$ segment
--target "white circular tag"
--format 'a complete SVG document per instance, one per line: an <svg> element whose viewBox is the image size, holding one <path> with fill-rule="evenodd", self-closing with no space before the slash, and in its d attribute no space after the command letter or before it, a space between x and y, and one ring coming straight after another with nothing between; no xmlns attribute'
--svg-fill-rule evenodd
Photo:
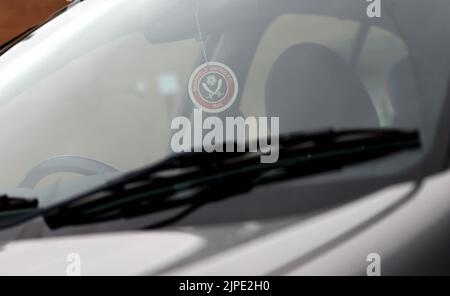
<svg viewBox="0 0 450 296"><path fill-rule="evenodd" d="M218 113L226 110L233 104L237 97L238 93L238 81L233 71L229 67L224 64L215 62L210 62L200 65L192 74L189 81L189 94L192 101L197 107L208 113Z"/></svg>

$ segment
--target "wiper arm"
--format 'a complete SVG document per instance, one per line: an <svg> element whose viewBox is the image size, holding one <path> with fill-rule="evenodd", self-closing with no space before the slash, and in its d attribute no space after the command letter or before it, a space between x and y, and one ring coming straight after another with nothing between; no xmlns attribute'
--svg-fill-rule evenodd
<svg viewBox="0 0 450 296"><path fill-rule="evenodd" d="M260 153L188 153L176 155L158 164L122 177L98 189L55 207L45 213L45 218L50 227L56 228L68 225L85 224L120 218L127 218L188 205L195 207L250 191L257 186L283 180L337 170L349 165L353 165L380 158L403 151L421 148L418 131L386 130L351 130L339 132L329 131L310 134L292 134L280 137L279 154L279 162L271 164L260 164Z"/></svg>
<svg viewBox="0 0 450 296"><path fill-rule="evenodd" d="M7 195L0 195L0 212L29 209L34 209L38 208L38 200L36 199L27 198L15 197L11 197Z"/></svg>

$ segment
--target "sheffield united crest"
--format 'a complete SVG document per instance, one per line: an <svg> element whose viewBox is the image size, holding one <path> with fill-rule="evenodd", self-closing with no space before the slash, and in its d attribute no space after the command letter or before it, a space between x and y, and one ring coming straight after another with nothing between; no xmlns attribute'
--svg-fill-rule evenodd
<svg viewBox="0 0 450 296"><path fill-rule="evenodd" d="M191 99L196 106L206 112L211 113L218 113L226 110L233 104L236 99L238 92L238 84L236 76L229 67L221 63L209 62L198 67L193 73L189 82L189 94Z"/></svg>

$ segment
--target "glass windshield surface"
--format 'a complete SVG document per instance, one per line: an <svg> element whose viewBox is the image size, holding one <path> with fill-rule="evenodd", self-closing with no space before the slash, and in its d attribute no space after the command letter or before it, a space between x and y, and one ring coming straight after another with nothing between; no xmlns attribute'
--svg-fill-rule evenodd
<svg viewBox="0 0 450 296"><path fill-rule="evenodd" d="M280 118L280 133L326 129L395 127L426 130L426 124L432 125L430 114L423 114L419 83L423 77L438 77L432 86L436 111L444 95L446 78L438 68L423 68L414 62L414 55L428 52L429 56L437 44L422 44L401 34L394 16L388 14L380 20L372 22L365 17L366 4L359 1L308 1L250 1L102 0L87 0L76 5L42 27L0 57L0 164L0 192L15 196L39 196L41 206L49 205L130 171L155 163L171 154L172 120L178 116L192 117L194 108L188 89L191 77L197 67L206 62L217 62L234 72L239 88L235 103L224 115L249 117L276 116ZM211 78L211 98L221 90ZM409 163L396 164L392 166L398 169ZM445 63L449 61L448 54L440 60ZM429 132L424 138L429 141L432 136ZM425 115L430 122L422 122Z"/></svg>

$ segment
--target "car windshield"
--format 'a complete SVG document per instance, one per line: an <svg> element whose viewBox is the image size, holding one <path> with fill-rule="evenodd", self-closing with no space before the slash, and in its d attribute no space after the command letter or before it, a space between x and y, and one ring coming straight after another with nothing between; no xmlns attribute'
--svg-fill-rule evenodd
<svg viewBox="0 0 450 296"><path fill-rule="evenodd" d="M202 141L209 127L194 129L206 119L242 118L262 124L264 118L268 124L263 128L283 134L331 129L397 128L419 130L424 144L422 152L378 160L368 168L362 167L338 174L350 179L356 176L385 175L404 170L418 162L431 150L446 94L450 60L448 22L443 14L445 1L403 1L383 1L380 18L368 16L368 2L357 0L299 0L295 1L241 0L87 0L77 3L15 44L0 55L0 194L24 197L38 197L41 207L49 206L129 172L152 164L195 144L198 137ZM180 136L181 119L188 119L191 124L181 131L193 136L180 147L174 144L174 136ZM244 139L259 138L257 134L244 131ZM226 123L221 127L227 139Z"/></svg>

